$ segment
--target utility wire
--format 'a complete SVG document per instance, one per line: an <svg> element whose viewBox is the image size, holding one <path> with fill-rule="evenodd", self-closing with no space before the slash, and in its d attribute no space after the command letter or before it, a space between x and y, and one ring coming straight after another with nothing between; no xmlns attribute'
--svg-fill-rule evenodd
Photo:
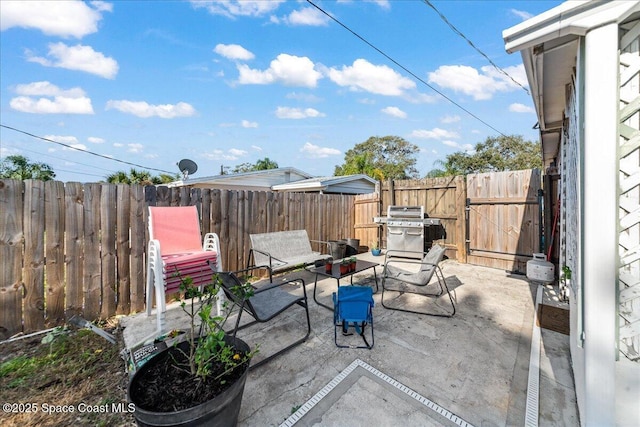
<svg viewBox="0 0 640 427"><path fill-rule="evenodd" d="M469 45L481 55L498 71L506 76L518 86L524 90L529 96L530 94L529 90L517 81L509 74L505 70L501 68L492 61L485 53L475 46L473 42L469 39L452 24L429 0L423 0L425 4L433 9L439 16L451 29L455 33L465 40Z"/></svg>
<svg viewBox="0 0 640 427"><path fill-rule="evenodd" d="M25 131L1 124L0 123L0 127L15 131L32 137L38 139L56 144L75 150L99 157L109 160L136 167L148 170L152 170L169 174L175 174L172 172L168 171L149 167L111 157L86 150L53 140L36 135L30 133Z"/></svg>
<svg viewBox="0 0 640 427"><path fill-rule="evenodd" d="M342 27L351 33L356 37L375 50L394 64L412 76L417 80L425 85L457 107L502 136L506 136L506 135L479 117L459 104L431 85L394 59L344 24L336 18L318 6L310 0L305 0L312 6Z"/></svg>

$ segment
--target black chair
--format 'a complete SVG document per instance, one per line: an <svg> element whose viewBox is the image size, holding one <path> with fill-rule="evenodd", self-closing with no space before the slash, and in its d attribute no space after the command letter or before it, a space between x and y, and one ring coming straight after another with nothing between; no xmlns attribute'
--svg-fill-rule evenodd
<svg viewBox="0 0 640 427"><path fill-rule="evenodd" d="M237 274L243 273L245 274L256 268L250 268L233 272L217 272L223 290L227 299L239 308L234 333L255 324L268 322L295 305L302 307L305 311L307 324L307 329L305 335L266 358L252 365L251 370L265 363L307 340L311 331L309 312L304 279L276 280L272 283L266 279L252 284L254 290L252 296L237 295L237 287L242 287L243 283ZM302 295L286 292L282 286L296 284L302 286ZM248 323L240 325L242 313L246 313L254 319Z"/></svg>
<svg viewBox="0 0 640 427"><path fill-rule="evenodd" d="M444 258L445 248L437 243L426 253L421 253L424 257L420 260L412 260L395 256L393 251L386 251L382 282L382 293L381 302L384 308L395 310L440 317L452 317L456 310L453 299L439 265ZM385 299L385 295L388 291L403 293L415 294L438 302L440 297L447 296L452 309L438 312L430 311L413 310L396 305L391 306ZM435 274L439 288L437 293L432 293L426 290ZM418 264L419 270L405 270L399 266L403 265Z"/></svg>

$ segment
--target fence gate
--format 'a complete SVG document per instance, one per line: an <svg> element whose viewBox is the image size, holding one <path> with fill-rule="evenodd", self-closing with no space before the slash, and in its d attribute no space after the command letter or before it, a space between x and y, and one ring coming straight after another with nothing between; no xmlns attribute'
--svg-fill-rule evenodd
<svg viewBox="0 0 640 427"><path fill-rule="evenodd" d="M380 216L380 205L381 201L378 192L370 194L358 195L355 196L355 203L354 226L355 238L360 239L360 246L370 246L378 241L381 245L380 226L372 221L374 217Z"/></svg>
<svg viewBox="0 0 640 427"><path fill-rule="evenodd" d="M526 274L526 262L531 259L532 254L540 251L540 224L541 208L539 200L539 192L541 185L540 170L529 170L473 174L467 176L467 208L466 225L467 263L495 268Z"/></svg>

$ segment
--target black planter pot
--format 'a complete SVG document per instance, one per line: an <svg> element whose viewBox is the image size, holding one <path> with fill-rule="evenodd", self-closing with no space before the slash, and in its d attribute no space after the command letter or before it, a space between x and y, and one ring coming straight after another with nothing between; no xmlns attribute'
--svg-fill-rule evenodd
<svg viewBox="0 0 640 427"><path fill-rule="evenodd" d="M174 426L189 427L193 426L230 427L236 426L240 409L244 388L249 369L248 363L241 377L227 389L213 399L193 407L179 411L169 412L155 412L138 407L135 392L137 382L154 365L154 361L157 363L165 352L175 350L173 347L169 347L142 366L134 375L129 383L128 392L129 401L136 404L134 416L139 426ZM234 346L238 351L247 352L251 349L244 341L236 338ZM189 346L186 341L178 345Z"/></svg>

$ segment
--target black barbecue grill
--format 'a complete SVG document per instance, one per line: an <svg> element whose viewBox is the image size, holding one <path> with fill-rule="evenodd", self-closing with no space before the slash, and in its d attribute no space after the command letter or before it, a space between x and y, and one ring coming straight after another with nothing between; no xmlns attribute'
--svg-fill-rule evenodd
<svg viewBox="0 0 640 427"><path fill-rule="evenodd" d="M425 241L425 231L426 227L435 226L441 226L441 220L437 218L431 218L424 214L424 206L400 206L392 205L387 207L387 217L375 217L374 222L380 224L386 224L387 232L387 243L386 247L387 251L398 251L395 255L414 258L416 257L421 258L420 253L427 250L426 244L431 242Z"/></svg>

